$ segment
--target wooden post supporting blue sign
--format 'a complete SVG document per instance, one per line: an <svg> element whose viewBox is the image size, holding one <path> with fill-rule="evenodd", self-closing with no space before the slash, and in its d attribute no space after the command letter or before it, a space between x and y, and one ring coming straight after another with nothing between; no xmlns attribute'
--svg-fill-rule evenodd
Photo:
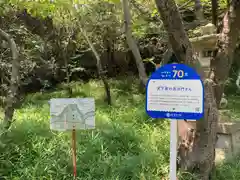
<svg viewBox="0 0 240 180"><path fill-rule="evenodd" d="M174 120L191 120L197 120L203 117L204 113L204 91L203 84L200 78L196 71L190 67L183 64L168 64L161 67L154 72L149 79L146 88L146 111L149 116L153 118L166 118L171 119L170 150L170 180L177 180L176 170L177 150L177 121Z"/></svg>

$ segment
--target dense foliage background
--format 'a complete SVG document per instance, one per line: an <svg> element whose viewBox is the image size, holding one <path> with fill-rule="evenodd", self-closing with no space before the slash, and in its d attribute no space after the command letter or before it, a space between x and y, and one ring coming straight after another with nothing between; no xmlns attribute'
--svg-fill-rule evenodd
<svg viewBox="0 0 240 180"><path fill-rule="evenodd" d="M11 0L1 0L0 5L0 27L14 38L20 53L21 95L27 95L20 109L18 109L14 117L16 121L11 129L11 137L7 138L1 142L0 151L0 176L10 180L57 179L71 179L70 135L61 133L55 134L49 130L49 120L48 100L53 97L63 97L67 96L65 89L71 86L74 96L86 97L91 96L95 97L97 106L96 112L97 130L92 132L78 132L78 165L79 179L90 180L100 179L109 180L125 179L158 180L168 176L169 166L169 125L167 121L154 122L144 113L144 95L138 92L138 86L136 80L137 69L132 53L128 47L124 31L124 24L121 0L74 0L70 1L64 0L37 0L33 1ZM159 64L167 47L168 40L157 10L153 0L130 0L133 35L139 48L148 75L155 70L155 64ZM5 41L0 41L0 99L3 106L9 88L11 72L11 55L10 50ZM103 67L109 79L114 103L111 108L101 101L104 92L102 85L97 78L97 61L81 31L85 31L100 55ZM240 179L239 162L232 161L218 165L217 174L217 179ZM184 23L191 24L196 18L194 12L194 2L183 0L177 1ZM235 83L238 75L238 48L226 90L227 95L236 95L239 91ZM211 21L211 3L207 0L202 0L204 15L207 20ZM219 20L221 21L227 6L227 0L219 0ZM238 117L237 108L239 104L237 97L230 101L231 111ZM193 30L188 30L189 37L195 36ZM189 175L189 179L194 179L194 175ZM72 82L67 81L68 77ZM47 90L55 90L51 92Z"/></svg>

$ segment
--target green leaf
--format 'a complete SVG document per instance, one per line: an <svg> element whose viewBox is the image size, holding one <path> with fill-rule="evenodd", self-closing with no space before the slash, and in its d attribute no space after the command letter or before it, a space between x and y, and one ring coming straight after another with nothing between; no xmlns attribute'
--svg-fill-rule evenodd
<svg viewBox="0 0 240 180"><path fill-rule="evenodd" d="M158 10L156 9L155 8L151 14L151 17L153 17L157 15L158 14Z"/></svg>

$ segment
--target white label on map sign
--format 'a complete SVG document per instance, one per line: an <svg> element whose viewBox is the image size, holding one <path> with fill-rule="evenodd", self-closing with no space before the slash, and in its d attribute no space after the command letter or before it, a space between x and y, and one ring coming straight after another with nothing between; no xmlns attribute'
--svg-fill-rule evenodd
<svg viewBox="0 0 240 180"><path fill-rule="evenodd" d="M50 99L50 115L51 116L50 123L50 129L54 130L63 131L75 129L94 129L95 127L95 102L93 98L58 98L54 99Z"/></svg>
<svg viewBox="0 0 240 180"><path fill-rule="evenodd" d="M147 100L148 98L147 105L147 110L150 111L164 111L172 112L195 113L203 113L203 91L202 84L200 80L158 80L160 79L155 80L151 79L153 80L150 80L148 85Z"/></svg>

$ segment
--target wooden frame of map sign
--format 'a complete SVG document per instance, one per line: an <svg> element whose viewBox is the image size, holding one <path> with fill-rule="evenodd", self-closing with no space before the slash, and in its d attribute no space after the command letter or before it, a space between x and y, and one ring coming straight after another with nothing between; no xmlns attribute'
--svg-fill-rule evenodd
<svg viewBox="0 0 240 180"><path fill-rule="evenodd" d="M204 116L204 92L203 83L200 77L195 70L190 67L183 64L167 64L157 69L150 77L147 83L146 90L146 111L149 116L153 118L164 118L171 119L170 146L170 180L176 180L177 176L176 168L177 160L177 120L198 120Z"/></svg>

